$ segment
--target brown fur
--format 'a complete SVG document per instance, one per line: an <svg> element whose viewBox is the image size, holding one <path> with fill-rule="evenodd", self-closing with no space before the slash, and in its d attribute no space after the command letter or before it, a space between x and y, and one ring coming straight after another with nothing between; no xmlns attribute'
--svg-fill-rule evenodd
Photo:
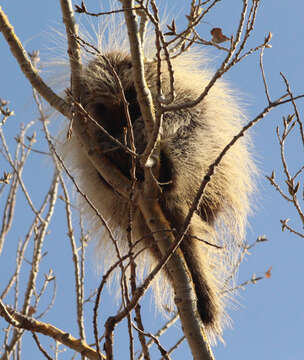
<svg viewBox="0 0 304 360"><path fill-rule="evenodd" d="M225 297L223 294L229 285L229 279L234 277L234 267L244 235L247 215L249 211L249 196L252 191L252 179L255 169L248 148L248 141L241 139L224 157L207 187L199 208L194 216L188 233L181 247L192 277L198 301L198 310L202 320L211 332L220 335L225 321L224 310ZM244 118L229 88L222 82L217 82L206 97L197 107L164 114L160 151L160 183L163 183L161 203L164 212L172 227L178 231L181 227L201 182L209 166L216 158L224 147L241 128ZM82 76L83 81L81 103L109 133L124 143L125 115L122 102L112 73L101 56L96 56L84 69ZM118 240L121 252L127 251L126 230L128 223L128 204L103 181L81 152L77 139L73 138L66 146L66 159L80 185L106 219ZM201 54L192 53L180 56L173 63L175 79L176 104L195 99L200 94L210 77L208 71L200 69L202 61ZM133 82L133 70L130 58L126 53L116 51L105 54L121 80L127 100L134 130L137 153L142 153L146 144L144 126L136 99L136 94ZM115 145L95 125L90 125L98 135L101 149L106 155L122 172L125 176L130 177L131 160L129 155ZM163 271L154 284L157 302L165 306L172 301L173 293L167 275ZM144 251L137 263L139 267L139 274L151 268L159 256L158 248L151 244L151 237L143 244L137 247L149 246L151 250ZM113 262L115 254L105 231L100 236L100 251L107 264ZM156 73L154 64L148 61L145 65L146 79L155 101L156 94ZM134 240L139 239L149 233L141 214L137 210L134 223ZM100 225L87 208L86 204L82 202L92 229L100 229ZM163 76L164 95L168 92L169 81L166 72ZM143 181L143 172L137 163L137 179ZM217 249L198 239L206 240L224 248Z"/></svg>

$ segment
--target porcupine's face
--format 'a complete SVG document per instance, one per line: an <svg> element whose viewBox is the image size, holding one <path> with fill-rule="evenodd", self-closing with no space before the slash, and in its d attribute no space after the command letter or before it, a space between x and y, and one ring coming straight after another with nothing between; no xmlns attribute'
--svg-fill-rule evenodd
<svg viewBox="0 0 304 360"><path fill-rule="evenodd" d="M84 87L81 102L84 107L100 125L104 127L112 136L118 139L121 143L129 145L126 134L127 124L126 114L120 90L117 85L113 71L102 56L101 56L90 62L84 72L83 79ZM147 143L146 139L145 128L137 100L137 96L133 80L133 71L130 56L119 52L113 52L105 55L113 67L121 82L128 105L129 112L133 128L135 146L137 154L141 154L144 150ZM126 176L130 178L131 158L127 153L116 144L111 141L96 125L90 124L96 136L96 130L100 145L100 149L122 172ZM161 166L160 168L159 179L160 183L165 184L170 183L172 178L172 164L166 155L161 150L160 157ZM149 65L146 76L150 86L155 81L153 69L151 63ZM137 160L136 169L136 176L139 181L144 180L144 172Z"/></svg>
<svg viewBox="0 0 304 360"><path fill-rule="evenodd" d="M127 124L126 114L120 90L115 79L113 71L104 58L101 55L89 63L83 74L83 82L84 86L82 91L81 102L84 107L100 125L106 129L112 136L118 139L121 143L129 145L126 134ZM121 53L110 53L105 55L117 74L121 82L128 105L129 112L135 137L135 144L137 153L141 153L144 149L145 144L144 125L142 120L139 106L136 97L136 92L133 80L132 64L129 56ZM118 145L114 143L95 125L91 123L90 127L92 131L96 132L100 143L100 149L128 178L131 166L131 158ZM138 173L139 178L142 178L142 174Z"/></svg>

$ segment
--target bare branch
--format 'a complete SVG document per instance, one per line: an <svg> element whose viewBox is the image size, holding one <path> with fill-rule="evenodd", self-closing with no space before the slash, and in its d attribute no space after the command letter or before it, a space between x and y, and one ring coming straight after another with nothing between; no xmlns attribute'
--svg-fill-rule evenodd
<svg viewBox="0 0 304 360"><path fill-rule="evenodd" d="M44 82L39 75L38 72L32 64L29 58L20 41L16 35L12 26L9 22L7 17L0 6L0 29L10 47L12 53L15 57L20 67L24 74L30 82L33 87L46 99L47 99L51 106L56 109L64 115L68 115L70 111L68 105L49 88Z"/></svg>
<svg viewBox="0 0 304 360"><path fill-rule="evenodd" d="M149 89L146 83L144 72L144 56L141 43L136 19L136 15L134 10L129 10L135 7L133 6L134 0L121 0L123 6L128 33L133 67L134 81L137 94L137 99L140 107L141 113L145 122L146 129L146 133L150 134L153 132L154 124L153 103L151 94Z"/></svg>
<svg viewBox="0 0 304 360"><path fill-rule="evenodd" d="M0 316L5 317L7 321L11 323L16 327L17 323L19 328L31 331L31 332L40 333L50 337L57 341L78 352L82 354L91 360L96 360L98 359L96 351L90 347L82 340L74 338L72 335L61 330L50 324L38 321L33 318L25 316L9 307L4 305L0 299ZM7 318L7 312L10 315ZM103 356L100 358L105 359L105 357Z"/></svg>

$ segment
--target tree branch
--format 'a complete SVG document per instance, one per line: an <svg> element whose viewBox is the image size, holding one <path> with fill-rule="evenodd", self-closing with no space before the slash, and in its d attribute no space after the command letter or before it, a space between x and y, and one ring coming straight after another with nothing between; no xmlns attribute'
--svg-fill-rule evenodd
<svg viewBox="0 0 304 360"><path fill-rule="evenodd" d="M10 324L19 328L31 331L35 333L40 333L50 337L72 349L91 360L97 360L98 358L97 352L83 341L75 338L71 335L61 330L50 324L42 322L30 317L24 315L3 304L0 299L0 316L5 318ZM103 356L102 354L102 359L107 359Z"/></svg>

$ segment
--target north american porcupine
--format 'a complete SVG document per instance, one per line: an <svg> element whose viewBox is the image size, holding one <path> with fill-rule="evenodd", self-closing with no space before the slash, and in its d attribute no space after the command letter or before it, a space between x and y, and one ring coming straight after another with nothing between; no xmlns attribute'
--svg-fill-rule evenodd
<svg viewBox="0 0 304 360"><path fill-rule="evenodd" d="M243 238L249 206L249 197L252 191L255 168L249 150L248 140L241 139L229 151L221 162L206 189L198 211L194 215L188 235L180 245L192 277L198 299L198 310L203 322L210 331L220 335L224 321L224 304L229 281L233 278L234 266ZM231 90L223 81L218 81L212 88L204 101L192 108L188 108L164 115L160 145L160 176L158 180L162 186L161 206L172 227L178 231L191 205L193 199L206 172L224 147L241 128L244 117ZM92 59L83 69L81 77L82 83L81 104L111 135L124 142L126 122L122 101L113 75L103 56L111 63L120 79L129 105L129 110L133 126L137 153L142 153L146 145L144 125L136 98L136 92L133 81L133 70L130 56L122 51L111 51ZM116 236L122 254L127 252L128 203L107 185L87 159L74 135L65 146L64 157L78 184L105 218ZM204 63L201 54L191 52L181 55L172 61L174 72L176 97L173 103L177 104L193 100L201 93L210 78L209 72L200 68ZM96 127L102 152L121 170L124 175L130 178L131 158ZM153 285L158 303L167 305L168 298L171 303L174 295L169 280L164 282L164 276L159 275ZM137 261L140 273L151 268L159 256L155 247L151 251L151 237L148 237L145 244L139 246L150 248L142 253L141 258ZM104 259L106 263L114 262L115 252L105 230L100 236L100 251L105 252ZM148 60L145 65L145 76L154 101L156 94L156 72L154 63ZM149 234L141 214L137 211L133 226L135 240ZM81 204L92 229L100 229L100 221L93 214L84 200ZM162 78L164 97L169 92L168 74L164 73ZM137 179L143 181L143 173L137 166ZM218 245L221 249L213 247L199 239ZM168 275L163 271L163 275L168 279Z"/></svg>

